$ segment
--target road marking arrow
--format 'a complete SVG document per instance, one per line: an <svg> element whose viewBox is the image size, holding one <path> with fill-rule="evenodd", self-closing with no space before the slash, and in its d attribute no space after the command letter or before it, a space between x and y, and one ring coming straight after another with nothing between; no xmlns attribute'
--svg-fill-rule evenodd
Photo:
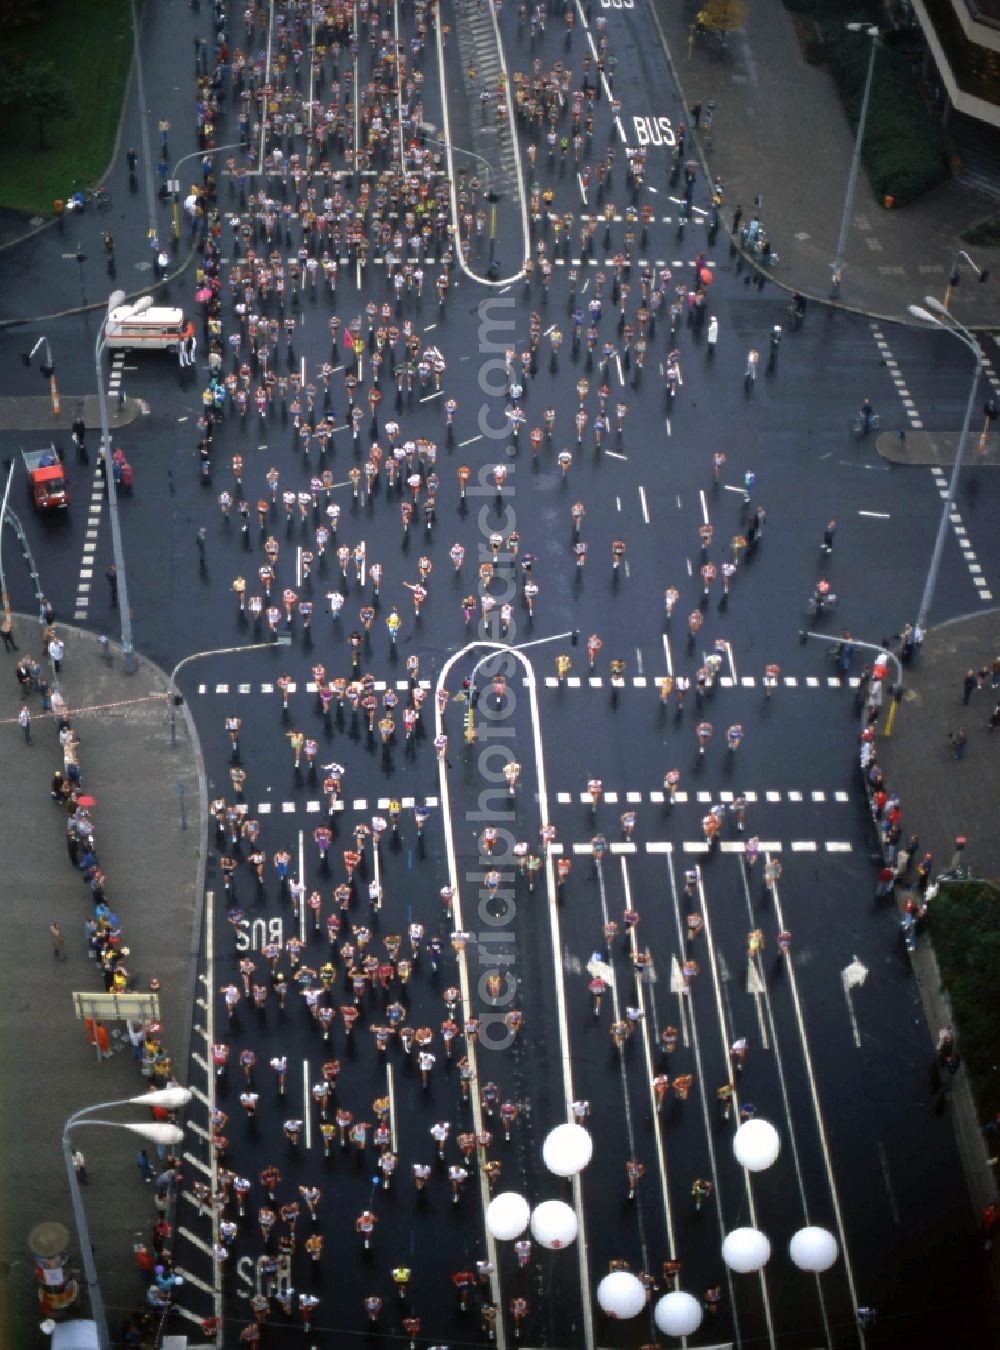
<svg viewBox="0 0 1000 1350"><path fill-rule="evenodd" d="M854 1042L857 1048L861 1048L861 1037L853 1006L853 1002L850 991L854 988L862 986L865 982L868 974L868 969L855 954L851 963L842 970L841 976Z"/></svg>
<svg viewBox="0 0 1000 1350"><path fill-rule="evenodd" d="M747 972L747 992L754 997L758 1019L759 1028L763 1049L769 1049L769 1044L763 1010L762 997L766 995L766 987L759 968L758 958L749 958Z"/></svg>

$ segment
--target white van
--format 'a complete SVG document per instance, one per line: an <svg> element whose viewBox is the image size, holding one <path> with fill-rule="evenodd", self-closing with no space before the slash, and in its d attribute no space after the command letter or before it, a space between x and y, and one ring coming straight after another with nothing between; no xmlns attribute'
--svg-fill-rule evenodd
<svg viewBox="0 0 1000 1350"><path fill-rule="evenodd" d="M178 347L187 324L182 308L150 307L137 312L133 305L120 305L109 310L105 332L108 347L114 349L125 348L176 351Z"/></svg>
<svg viewBox="0 0 1000 1350"><path fill-rule="evenodd" d="M96 1322L89 1319L74 1319L67 1322L51 1325L51 1350L97 1350L100 1344ZM43 1331L48 1329L48 1323L42 1323Z"/></svg>

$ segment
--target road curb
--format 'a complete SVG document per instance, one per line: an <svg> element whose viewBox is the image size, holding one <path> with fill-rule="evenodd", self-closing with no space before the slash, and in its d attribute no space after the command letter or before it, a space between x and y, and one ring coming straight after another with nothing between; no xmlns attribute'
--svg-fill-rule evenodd
<svg viewBox="0 0 1000 1350"><path fill-rule="evenodd" d="M763 271L768 280L788 294L799 293L812 303L873 321L902 325L913 328L927 328L918 321L905 314L886 314L825 295L817 295L810 289L794 285L758 267L755 260L745 259L758 272ZM688 105L669 43L666 38L655 1L648 6L673 79L685 110ZM713 180L699 135L692 127L689 132L692 144L695 148L707 184ZM991 334L1000 332L1000 324L979 324L971 323L967 325L971 332ZM732 242L732 235L723 222L722 228ZM737 251L743 253L737 244Z"/></svg>
<svg viewBox="0 0 1000 1350"><path fill-rule="evenodd" d="M876 451L885 462L898 465L949 468L954 464L960 438L959 432L943 432L933 433L911 429L903 433L881 432L876 439ZM963 467L971 468L976 467L991 468L1000 467L1000 447L981 456L970 438L962 460Z"/></svg>
<svg viewBox="0 0 1000 1350"><path fill-rule="evenodd" d="M70 409L55 417L51 412L50 400L45 396L20 398L0 398L0 430L16 432L25 431L70 432L75 415L79 412L87 426L100 426L98 398L95 394L62 394L62 401ZM108 425L110 429L118 429L136 422L148 409L142 400L127 398L109 409ZM25 404L40 405L38 420L15 421L18 407ZM43 409L49 414L41 417Z"/></svg>
<svg viewBox="0 0 1000 1350"><path fill-rule="evenodd" d="M953 1133L976 1223L984 1207L997 1200L997 1180L990 1164L969 1080L963 1062L945 1099L950 1102ZM932 1037L934 1027L951 1026L954 1022L950 999L943 985L934 947L929 938L908 954L917 994ZM945 628L1000 613L1000 607L995 606L990 609L957 617L937 625L927 633L927 639L931 640ZM896 917L900 917L906 896L913 890L911 885L897 882L891 897ZM865 798L872 823L875 819L867 776L861 768ZM884 860L880 834L875 823L878 852ZM997 1276L991 1275L991 1282L996 1290L1000 1290ZM962 1030L960 1025L957 1029L960 1050ZM894 778L898 764L891 774Z"/></svg>
<svg viewBox="0 0 1000 1350"><path fill-rule="evenodd" d="M0 331L7 331L18 327L44 323L93 312L103 312L108 308L105 301L75 306L48 314L13 318L0 321ZM186 258L174 272L169 273L151 285L126 293L125 301L133 301L145 295L151 295L182 277L193 260L197 250L197 241L192 246Z"/></svg>

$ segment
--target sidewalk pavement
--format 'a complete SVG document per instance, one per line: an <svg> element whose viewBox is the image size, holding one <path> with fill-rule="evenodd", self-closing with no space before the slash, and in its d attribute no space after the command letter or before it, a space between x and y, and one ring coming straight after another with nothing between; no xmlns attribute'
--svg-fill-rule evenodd
<svg viewBox="0 0 1000 1350"><path fill-rule="evenodd" d="M53 411L49 397L0 397L0 431L26 431L69 432L75 419L79 414L88 429L100 427L99 400L97 395L67 396L61 397L61 413L57 416ZM108 398L108 422L110 429L116 430L131 424L147 409L143 401L126 397L122 400Z"/></svg>
<svg viewBox="0 0 1000 1350"><path fill-rule="evenodd" d="M24 652L42 658L37 618L15 615L16 653L4 652L0 693L0 732L8 770L0 779L0 810L5 839L4 907L9 949L0 1001L0 1142L6 1161L0 1216L0 1267L9 1272L0 1283L0 1345L25 1348L49 1345L39 1331L36 1280L26 1237L38 1222L61 1221L71 1233L70 1265L80 1269L80 1250L73 1223L60 1142L64 1120L78 1108L141 1094L149 1087L134 1058L123 1024L108 1024L113 1057L99 1062L71 1003L71 991L100 992L104 984L89 954L83 925L93 912L90 891L67 857L64 810L50 799L50 776L63 765L53 718L41 716L38 695L30 698L33 746L26 745L16 719L22 703L13 666ZM187 1067L204 859L204 791L198 746L186 714L178 719L178 748L170 748L164 672L141 658L136 675L124 675L119 652L105 663L96 635L57 622L66 647L60 682L80 741L79 754L84 788L97 799L91 814L110 906L118 914L130 953L126 964L140 991L159 978L163 1043L182 1082ZM142 1141L123 1131L82 1127L72 1138L85 1155L88 1181L82 1193L113 1336L126 1312L144 1299L147 1284L135 1265L132 1244L137 1233L150 1242L154 1187L143 1183L135 1160ZM55 960L48 925L57 919L63 927L66 961ZM134 1106L104 1113L121 1120L146 1121L149 1113ZM187 829L180 828L179 793L183 787Z"/></svg>
<svg viewBox="0 0 1000 1350"><path fill-rule="evenodd" d="M967 669L988 671L1000 651L1000 608L949 621L929 630L918 662L904 669L906 692L890 739L877 739L878 755L889 790L900 792L904 837L918 833L921 853L932 852L935 872L946 869L954 856L956 836L968 839L962 858L975 875L1000 882L1000 832L996 827L996 799L1000 781L1000 733L989 733L986 723L1000 697L1000 688L991 689L989 673L983 689L973 692L968 705L963 705L963 679ZM997 1200L997 1188L975 1104L963 1069L957 1074L951 1094L953 1121L977 1220L983 1207ZM912 957L917 986L932 1034L953 1021L932 948L922 942ZM956 760L948 736L962 727L969 733L964 757ZM1000 1298L1000 1260L990 1262L991 1280ZM907 893L898 888L897 904Z"/></svg>
<svg viewBox="0 0 1000 1350"><path fill-rule="evenodd" d="M669 51L685 110L714 98L716 110L710 145L702 131L693 135L710 175L721 175L725 189L724 221L728 227L736 204L742 204L745 220L753 214L755 197L761 197L761 217L780 259L768 274L778 283L818 300L826 300L855 139L832 75L804 61L789 10L778 0L758 0L749 6L745 31L729 35L726 47L709 35L696 40L688 59L688 33L701 6L698 0L653 0L653 9ZM853 205L840 303L849 309L909 321L906 307L930 294L942 298L963 230L997 212L997 204L950 179L909 207L889 211L875 198L862 164ZM1000 284L996 278L998 249L969 248L979 267L993 269L994 280L980 287L967 266L951 300L951 312L964 324L981 328L1000 328ZM652 150L652 155L666 157L667 150ZM654 157L654 177L661 168ZM691 118L680 113L690 130Z"/></svg>
<svg viewBox="0 0 1000 1350"><path fill-rule="evenodd" d="M905 817L904 833L918 832L922 851L932 851L937 869L948 867L956 835L965 835L969 842L963 859L977 875L1000 881L1000 833L996 826L996 801L1000 785L1000 733L989 733L985 724L1000 698L1000 688L991 689L989 675L984 689L973 692L968 706L963 706L963 678L968 668L988 670L1000 652L1000 608L946 622L928 631L920 659L904 671L907 695L899 709L892 738L878 741L878 751L889 785L901 795ZM968 732L968 745L962 760L956 760L947 736L962 727Z"/></svg>

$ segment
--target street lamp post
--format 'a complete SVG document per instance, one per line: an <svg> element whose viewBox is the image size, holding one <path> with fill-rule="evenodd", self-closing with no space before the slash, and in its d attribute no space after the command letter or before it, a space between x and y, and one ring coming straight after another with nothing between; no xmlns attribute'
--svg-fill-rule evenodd
<svg viewBox="0 0 1000 1350"><path fill-rule="evenodd" d="M270 641L195 652L181 659L172 670L169 679L168 695L170 704L170 721L171 745L176 747L176 709L179 699L176 689L176 682L179 672L188 664L199 659L222 655L234 654L266 649L271 651L276 646L290 646L291 639L289 635L283 634Z"/></svg>
<svg viewBox="0 0 1000 1350"><path fill-rule="evenodd" d="M475 738L474 708L478 700L478 692L476 688L476 680L481 667L489 661L495 659L505 651L522 651L528 648L569 638L575 646L576 634L574 630L567 631L523 643L497 647L487 652L477 660L469 677L468 702L466 717L465 738L467 743L471 744Z"/></svg>
<svg viewBox="0 0 1000 1350"><path fill-rule="evenodd" d="M896 682L891 691L892 698L882 735L887 738L891 736L898 706L902 700L904 691L902 665L898 656L883 645L859 640L851 635L839 637L804 629L799 632L800 642L804 645L808 639L818 640L833 646L846 645L876 652L884 661L891 662L895 672Z"/></svg>
<svg viewBox="0 0 1000 1350"><path fill-rule="evenodd" d="M838 298L845 261L846 241L860 163L877 52L879 31L876 26L849 22L846 26L849 31L865 33L871 40L871 49L857 131L837 244L836 256L831 266L830 298Z"/></svg>
<svg viewBox="0 0 1000 1350"><path fill-rule="evenodd" d="M230 150L238 150L243 148L243 142L238 142L189 153L178 159L174 165L171 176L172 221L171 228L172 243L176 246L180 241L180 191L179 170L182 164L193 159L202 159L207 155L215 155Z"/></svg>
<svg viewBox="0 0 1000 1350"><path fill-rule="evenodd" d="M111 310L121 308L125 293L116 291L111 294L95 343L95 369L99 408L103 469L109 507L113 555L118 580L119 608L121 619L121 636L125 674L134 674L137 669L133 638L131 611L128 598L127 580L113 467L107 398L103 375L103 356L106 344L106 327ZM141 313L152 305L152 296L146 296L139 299L130 309L130 313Z"/></svg>
<svg viewBox="0 0 1000 1350"><path fill-rule="evenodd" d="M487 190L484 196L490 207L489 220L489 263L493 263L495 254L497 213L496 208L497 204L500 200L500 194L495 191L492 186L492 167L488 160L476 153L456 145L451 145L452 153L462 154L476 161L484 166L487 182ZM447 148L447 143L422 132L423 139Z"/></svg>
<svg viewBox="0 0 1000 1350"><path fill-rule="evenodd" d="M80 1110L67 1118L62 1135L62 1148L75 1223L92 1317L96 1326L99 1350L110 1350L111 1344L106 1312L100 1287L79 1182L73 1162L71 1131L81 1125L100 1125L129 1131L157 1144L174 1144L183 1141L183 1131L177 1126L162 1122L124 1122L95 1118L91 1113L122 1105L160 1106L177 1110L189 1101L192 1094L188 1089L177 1087L147 1093L139 1096L102 1103Z"/></svg>
<svg viewBox="0 0 1000 1350"><path fill-rule="evenodd" d="M920 633L926 632L926 621L935 591L949 525L950 515L953 508L974 406L984 362L982 349L969 330L951 315L944 304L934 297L926 296L925 307L910 304L909 311L915 318L931 324L950 334L963 343L973 355L976 363L954 462L942 508L941 516L915 624L915 632Z"/></svg>
<svg viewBox="0 0 1000 1350"><path fill-rule="evenodd" d="M486 199L490 204L489 227L489 261L491 266L494 262L495 252L497 212L496 207L500 196L490 187L486 194Z"/></svg>

